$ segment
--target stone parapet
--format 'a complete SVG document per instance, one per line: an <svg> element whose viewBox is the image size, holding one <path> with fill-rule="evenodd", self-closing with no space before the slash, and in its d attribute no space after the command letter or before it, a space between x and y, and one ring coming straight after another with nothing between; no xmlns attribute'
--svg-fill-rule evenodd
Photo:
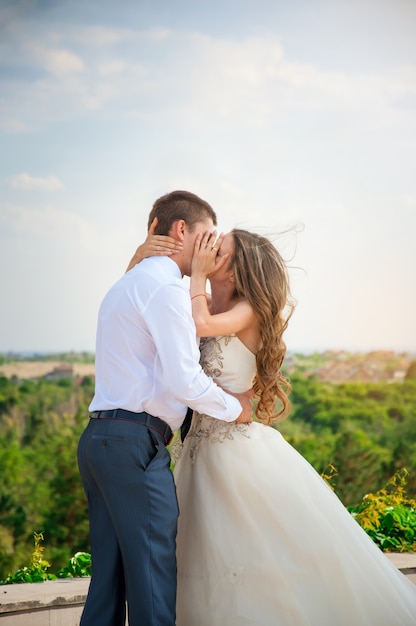
<svg viewBox="0 0 416 626"><path fill-rule="evenodd" d="M79 626L81 614L87 594L90 578L71 578L39 583L25 583L0 586L0 618L1 626Z"/></svg>
<svg viewBox="0 0 416 626"><path fill-rule="evenodd" d="M90 578L76 578L74 579L62 579L40 583L5 585L0 587L0 616L1 626L79 626L81 614L88 590ZM388 559L416 585L416 553L391 553L386 555Z"/></svg>

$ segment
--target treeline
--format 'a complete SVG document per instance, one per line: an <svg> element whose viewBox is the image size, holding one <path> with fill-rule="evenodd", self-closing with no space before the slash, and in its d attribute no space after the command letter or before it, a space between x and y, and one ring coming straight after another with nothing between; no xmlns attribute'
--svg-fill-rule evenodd
<svg viewBox="0 0 416 626"><path fill-rule="evenodd" d="M407 492L410 497L416 498L416 381L408 379L401 383L347 383L333 384L320 381L314 377L306 377L296 374L291 376L292 391L291 395L292 411L288 419L279 425L279 429L291 444L322 474L330 464L334 467L337 473L333 481L336 492L346 506L357 504L365 494L379 490L398 469L406 468L409 473Z"/></svg>
<svg viewBox="0 0 416 626"><path fill-rule="evenodd" d="M26 563L33 549L33 532L43 532L45 539L45 558L53 564L53 572L64 566L68 559L79 550L89 551L89 534L87 508L76 460L76 450L79 437L87 422L88 406L94 391L93 379L86 377L81 383L67 378L56 382L44 380L20 382L0 376L0 580Z"/></svg>
<svg viewBox="0 0 416 626"><path fill-rule="evenodd" d="M26 563L33 548L33 532L44 533L45 558L52 563L51 573L66 565L69 558L78 551L89 551L89 528L86 502L77 467L76 452L79 437L88 419L88 406L93 394L93 381L90 377L79 381L68 379L57 381L20 381L0 376L0 580ZM397 469L405 467L409 472L407 491L410 497L416 498L416 383L409 380L402 383L348 383L333 385L299 373L291 375L292 391L292 415L278 427L291 444L312 463L319 473L327 473L328 466L334 466L337 473L331 482L345 505L357 505L365 494L380 489Z"/></svg>
<svg viewBox="0 0 416 626"><path fill-rule="evenodd" d="M10 353L5 354L0 352L0 366L8 363L31 362L43 362L58 361L64 363L80 363L93 364L95 360L95 355L94 353L83 351L85 352L73 352L51 353L37 353L35 352L29 355L28 354Z"/></svg>

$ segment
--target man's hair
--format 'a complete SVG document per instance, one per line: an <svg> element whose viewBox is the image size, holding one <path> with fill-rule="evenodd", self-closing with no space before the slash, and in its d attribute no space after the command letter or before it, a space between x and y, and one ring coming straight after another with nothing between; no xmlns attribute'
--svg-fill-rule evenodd
<svg viewBox="0 0 416 626"><path fill-rule="evenodd" d="M191 233L197 223L211 218L215 226L217 223L217 218L215 212L209 204L191 192L179 190L168 193L161 197L154 202L148 221L148 229L156 216L159 219L155 230L155 234L162 235L168 235L173 223L179 220L184 220Z"/></svg>

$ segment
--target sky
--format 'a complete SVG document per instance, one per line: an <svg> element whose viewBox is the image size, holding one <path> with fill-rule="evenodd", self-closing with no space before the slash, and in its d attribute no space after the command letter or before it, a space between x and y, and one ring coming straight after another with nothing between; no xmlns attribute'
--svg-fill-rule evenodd
<svg viewBox="0 0 416 626"><path fill-rule="evenodd" d="M287 261L296 308L286 335L287 350L303 353L331 349L363 352L373 350L416 351L416 36L416 1L410 0L121 0L0 0L0 351L94 351L97 310L108 288L121 277L133 252L146 236L147 216L156 198L175 189L188 189L208 201L217 212L220 232L236 226L270 236Z"/></svg>

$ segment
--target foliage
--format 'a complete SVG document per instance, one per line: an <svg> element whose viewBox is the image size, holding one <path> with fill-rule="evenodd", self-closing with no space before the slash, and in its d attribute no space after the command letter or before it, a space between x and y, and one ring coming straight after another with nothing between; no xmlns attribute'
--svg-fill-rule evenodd
<svg viewBox="0 0 416 626"><path fill-rule="evenodd" d="M50 563L43 558L44 547L40 545L44 538L42 533L35 533L34 538L35 547L32 553L29 566L22 567L13 574L9 574L4 581L0 581L0 585L23 583L28 583L43 582L47 580L55 580L59 578L86 577L91 575L91 555L84 552L77 552L74 556L70 558L66 566L60 569L56 576L46 571L51 567Z"/></svg>
<svg viewBox="0 0 416 626"><path fill-rule="evenodd" d="M288 419L278 425L278 429L293 446L322 474L327 465L332 464L337 468L339 475L337 481L336 492L345 505L352 506L361 498L362 494L379 490L398 469L406 467L409 473L408 492L411 497L416 497L416 382L410 381L391 383L361 383L357 382L336 384L321 381L314 377L296 373L291 376L292 391L291 395L292 411Z"/></svg>
<svg viewBox="0 0 416 626"><path fill-rule="evenodd" d="M56 578L54 575L48 573L47 570L50 566L50 563L43 558L44 547L39 544L43 539L43 534L34 532L34 537L35 547L32 553L29 566L25 566L16 571L15 574L7 576L5 580L0 582L1 585L8 584L42 582L48 580L52 580Z"/></svg>
<svg viewBox="0 0 416 626"><path fill-rule="evenodd" d="M21 380L0 376L0 579L21 568L33 546L33 529L42 529L46 538L44 559L51 564L48 575L58 575L59 571L76 567L68 564L73 555L90 553L87 504L77 465L77 448L79 437L88 420L88 407L94 391L94 379L56 381L48 380ZM297 370L290 373L292 414L277 427L286 438L320 473L325 475L345 506L355 506L365 494L378 492L398 469L406 467L409 473L407 480L408 500L416 498L416 381L368 383L353 382L333 384ZM308 361L308 369L322 365L323 355L312 355ZM86 564L80 555L78 566L82 569ZM337 467L336 484L331 467Z"/></svg>
<svg viewBox="0 0 416 626"><path fill-rule="evenodd" d="M325 481L330 488L334 491L335 489L334 484L334 480L338 473L337 469L331 464L328 464L326 468L322 472L321 476Z"/></svg>
<svg viewBox="0 0 416 626"><path fill-rule="evenodd" d="M384 551L412 552L416 550L416 500L407 497L405 489L408 473L404 469L396 472L383 488L373 494L368 493L357 507L347 507L351 514L379 547Z"/></svg>
<svg viewBox="0 0 416 626"><path fill-rule="evenodd" d="M0 378L0 395L4 401L0 405L0 517L0 579L23 564L31 545L33 528L42 528L47 538L46 559L52 563L54 574L67 563L70 556L79 551L89 552L89 532L87 504L77 465L77 446L80 435L88 420L88 406L93 394L93 380L81 383L70 381L64 385L59 381L14 381ZM13 405L8 401L14 399Z"/></svg>
<svg viewBox="0 0 416 626"><path fill-rule="evenodd" d="M405 492L405 488L408 475L407 470L398 470L383 488L374 494L366 494L359 505L346 508L377 545L384 551L412 552L416 550L416 501L408 498ZM61 578L84 577L91 576L92 567L91 554L84 552L78 552L70 558L66 566L58 570L56 576L45 571L50 567L49 562L43 559L43 548L40 544L43 539L43 533L34 533L35 547L28 567L20 568L15 574L7 576L4 581L0 581L0 585L18 583L39 582ZM322 476L329 486L334 490L333 481L338 473L335 467L331 464L325 468Z"/></svg>
<svg viewBox="0 0 416 626"><path fill-rule="evenodd" d="M58 571L57 576L59 578L84 577L91 576L92 567L91 554L84 552L77 552L74 556L70 558L66 567L62 568Z"/></svg>
<svg viewBox="0 0 416 626"><path fill-rule="evenodd" d="M410 364L408 369L405 375L405 380L409 380L416 381L416 361L412 361Z"/></svg>

